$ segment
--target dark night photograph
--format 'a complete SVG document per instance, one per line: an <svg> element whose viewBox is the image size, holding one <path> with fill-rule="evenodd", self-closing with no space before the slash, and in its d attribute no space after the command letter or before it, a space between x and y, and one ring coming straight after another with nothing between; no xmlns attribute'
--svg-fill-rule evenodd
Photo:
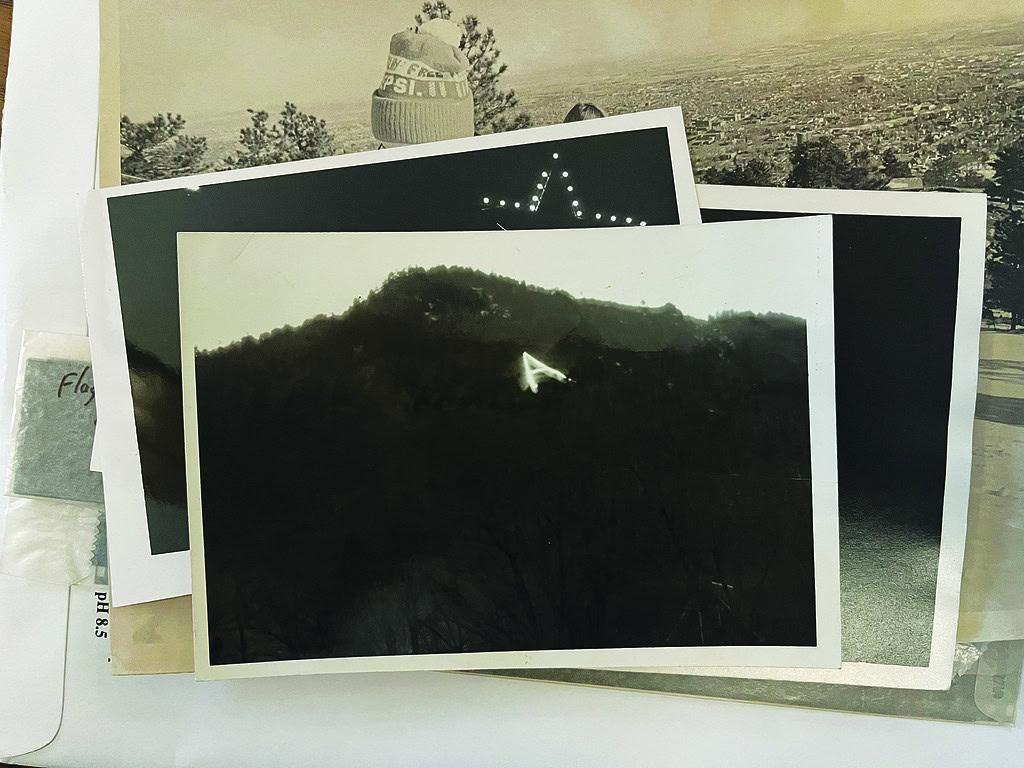
<svg viewBox="0 0 1024 768"><path fill-rule="evenodd" d="M438 155L205 185L199 190L180 188L112 198L107 202L132 393L152 555L188 550L184 460L181 437L181 397L176 238L179 231L436 231L638 227L699 221L692 189L679 194L668 130L664 127L627 130ZM692 206L692 220L680 222L680 206Z"/></svg>
<svg viewBox="0 0 1024 768"><path fill-rule="evenodd" d="M342 235L190 235L182 242L182 343L194 349L197 434L210 665L348 657L575 649L817 645L807 318L762 309L776 300L760 278L766 268L792 273L808 263L792 239L752 270L726 252L691 254L679 246L652 253L656 236L683 245L686 229L635 230L638 254L627 264L607 249L550 260L567 238L518 240L501 249L493 236L469 243L498 254L432 264L431 243L407 253L425 237L401 239L391 260ZM205 237L229 243L227 259L188 246ZM270 281L278 285L275 305L260 300ZM229 295L238 280L248 286L246 298ZM745 297L761 292L760 306L744 306ZM186 432L191 407L186 380Z"/></svg>

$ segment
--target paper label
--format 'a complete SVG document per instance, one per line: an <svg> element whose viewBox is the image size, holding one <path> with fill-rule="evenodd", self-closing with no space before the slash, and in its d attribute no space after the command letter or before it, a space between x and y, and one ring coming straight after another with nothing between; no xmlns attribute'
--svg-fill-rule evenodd
<svg viewBox="0 0 1024 768"><path fill-rule="evenodd" d="M18 410L15 416L10 477L8 495L99 504L103 502L102 475L89 470L96 422L95 392L93 387L91 365L87 362L58 358L27 358L25 362Z"/></svg>

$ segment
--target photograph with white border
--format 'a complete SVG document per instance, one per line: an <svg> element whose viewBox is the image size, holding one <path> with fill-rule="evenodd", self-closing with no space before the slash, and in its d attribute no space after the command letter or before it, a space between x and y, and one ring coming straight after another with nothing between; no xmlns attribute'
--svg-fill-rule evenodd
<svg viewBox="0 0 1024 768"><path fill-rule="evenodd" d="M117 606L189 594L180 399L175 236L182 229L316 231L608 228L700 223L681 110L675 108L464 139L144 183L91 193L82 227L82 248L98 409L99 463L103 471L111 565L125 577L112 599Z"/></svg>
<svg viewBox="0 0 1024 768"><path fill-rule="evenodd" d="M751 188L698 185L698 195L707 221L730 221L779 216L832 214L836 239L834 247L840 548L844 662L838 670L721 668L630 670L636 671L934 690L948 690L953 673L972 466L971 442L977 386L979 335L985 262L986 198L981 194Z"/></svg>
<svg viewBox="0 0 1024 768"><path fill-rule="evenodd" d="M506 233L181 233L178 238L184 399L196 670L199 679L350 671L637 665L660 662L836 667L839 652L837 491L832 333L831 222L828 216L710 226Z"/></svg>

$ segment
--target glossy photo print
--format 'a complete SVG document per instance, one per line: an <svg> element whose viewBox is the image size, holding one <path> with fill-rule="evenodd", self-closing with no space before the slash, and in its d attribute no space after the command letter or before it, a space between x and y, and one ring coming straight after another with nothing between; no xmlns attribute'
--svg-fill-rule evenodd
<svg viewBox="0 0 1024 768"><path fill-rule="evenodd" d="M292 0L256 7L244 0L186 0L155 6L146 0L117 0L102 20L109 71L108 149L119 167L121 183L192 175L198 172L376 149L383 143L427 141L617 115L653 108L682 106L686 115L697 170L705 182L864 188L889 184L902 189L983 186L991 169L990 153L1022 137L1024 105L1006 96L1021 79L1019 56L1024 38L1024 8L1018 0L903 0L596 0L568 5L532 0L512 4L498 0L384 0L365 7ZM816 147L838 153L832 166L813 163ZM251 40L260 40L262 56L251 56Z"/></svg>
<svg viewBox="0 0 1024 768"><path fill-rule="evenodd" d="M1002 641L988 643L958 645L951 684L947 690L921 690L849 684L839 685L820 683L636 672L627 670L555 669L510 671L500 674L555 683L602 687L645 692L893 717L991 725L1014 726L1024 663L1024 641Z"/></svg>
<svg viewBox="0 0 1024 768"><path fill-rule="evenodd" d="M830 219L814 218L708 227L641 227L611 230L421 234L182 233L178 241L197 677L205 678L329 671L481 668L501 659L514 666L650 664L652 659L833 666L838 662L838 581L831 340Z"/></svg>
<svg viewBox="0 0 1024 768"><path fill-rule="evenodd" d="M704 219L718 223L831 213L834 232L835 339L843 664L840 670L766 669L674 670L678 674L707 674L884 687L945 690L952 680L971 479L971 444L977 376L978 330L984 274L985 200L982 195L766 189L698 186ZM1019 563L1007 558L988 567L1011 575Z"/></svg>
<svg viewBox="0 0 1024 768"><path fill-rule="evenodd" d="M436 15L459 25L460 37L449 41L471 64L467 80L496 86L474 90L474 132L485 133L676 105L684 110L695 176L703 184L914 192L986 192L992 236L987 247L989 270L984 303L980 414L975 443L976 488L972 505L960 639L965 642L1024 639L1024 579L1007 565L1024 552L1024 489L1013 474L1024 444L1024 337L1018 332L1024 319L1022 280L1024 188L1018 181L1024 157L1024 100L1018 97L1024 74L1024 3L1016 0L890 2L886 0L599 0L567 6L529 0L513 5L492 0L462 0L448 3L390 0L360 11L301 0L289 0L257 11L239 0L193 0L158 8L143 0L111 0L102 18L103 103L100 155L110 184L180 176L244 162L275 162L286 158L300 127L317 140L301 144L308 153L362 151L376 146L372 116L376 90L384 84L393 36L399 45ZM253 142L249 137L256 122L281 129L274 141ZM267 54L256 59L239 53L253 36L265 42ZM300 63L287 56L297 45L309 55Z"/></svg>
<svg viewBox="0 0 1024 768"><path fill-rule="evenodd" d="M449 142L142 184L97 193L83 233L88 306L98 392L97 405L112 563L133 575L113 598L118 606L189 593L182 423L175 235L184 230L395 231L633 228L700 221L679 109L654 112Z"/></svg>

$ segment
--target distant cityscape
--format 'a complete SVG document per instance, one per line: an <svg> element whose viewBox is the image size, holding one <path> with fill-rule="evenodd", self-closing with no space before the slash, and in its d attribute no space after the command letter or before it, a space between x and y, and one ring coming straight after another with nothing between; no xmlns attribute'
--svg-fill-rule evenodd
<svg viewBox="0 0 1024 768"><path fill-rule="evenodd" d="M514 88L520 100L513 113L526 113L533 125L559 124L577 102L593 103L608 116L679 105L683 111L695 177L708 183L885 188L900 190L946 189L990 191L998 153L1014 142L1024 142L1024 18L1016 20L967 23L909 30L853 34L727 53L689 55L684 52L597 62L527 74L505 73L500 88ZM183 133L200 139L148 157L149 147L139 148L134 159L140 169L121 173L123 179L165 178L238 164L239 133L257 114L236 111L213 116L184 115ZM1024 274L1024 256L1020 244L1021 217L1008 202L1004 194L989 197L989 245L984 323L1024 329L1024 299L1020 287ZM325 151L337 153L365 151L379 146L370 133L369 100L348 93L346 102L298 105L315 119ZM821 151L831 160L809 173L806 159ZM139 125L134 134L144 142L164 129ZM276 117L281 105L252 105ZM998 156L1005 175L1007 163L1024 162L1012 156ZM257 164L279 161L266 154L254 156ZM831 176L815 176L828 166Z"/></svg>
<svg viewBox="0 0 1024 768"><path fill-rule="evenodd" d="M698 171L736 161L764 159L783 180L789 168L789 149L804 140L827 136L849 152L865 150L877 156L891 148L916 176L925 173L939 156L939 145L952 145L961 169L988 177L994 153L1004 144L1024 135L1024 22L1003 22L903 33L878 33L775 47L740 54L701 57L682 62L648 61L630 71L621 69L568 92L549 77L547 83L523 81L518 89L523 107L540 125L559 121L572 101L589 100L611 114L677 105L683 108L694 169Z"/></svg>
<svg viewBox="0 0 1024 768"><path fill-rule="evenodd" d="M1007 21L899 32L871 33L771 47L727 55L678 56L607 62L600 66L558 70L516 78L507 74L502 85L515 87L522 107L537 125L558 124L576 101L592 102L610 115L678 105L683 109L694 168L696 172L757 158L769 163L781 183L787 175L791 147L805 140L827 136L849 152L866 151L877 157L891 148L916 177L924 174L940 155L940 146L952 147L961 171L989 178L994 153L1004 144L1024 135L1024 21ZM326 120L343 152L363 151L377 147L369 129L369 94L365 101L299 106ZM188 119L187 132L208 137L211 160L221 159L236 149L239 128L249 121L244 113Z"/></svg>

